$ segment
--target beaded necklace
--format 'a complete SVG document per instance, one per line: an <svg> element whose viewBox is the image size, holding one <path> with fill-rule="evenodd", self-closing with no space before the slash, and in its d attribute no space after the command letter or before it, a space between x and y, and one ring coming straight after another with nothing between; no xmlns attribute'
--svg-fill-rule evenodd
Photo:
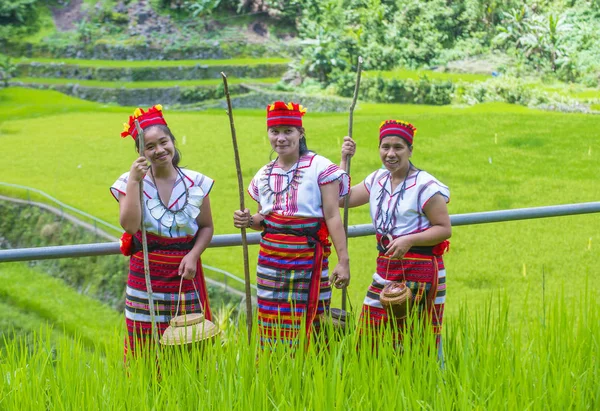
<svg viewBox="0 0 600 411"><path fill-rule="evenodd" d="M393 225L396 220L396 214L398 205L401 199L403 199L404 193L406 189L407 180L412 170L417 169L409 162L409 167L399 192L397 195L395 203L391 209L391 213L389 208L383 212L383 207L384 195L385 190L381 190L378 197L378 202L376 218L375 217L376 225L376 231L377 233L387 237L393 229ZM391 172L389 172L383 186L385 187L389 180L391 188ZM380 223L380 214L383 213L383 218ZM393 196L393 193L389 194Z"/></svg>
<svg viewBox="0 0 600 411"><path fill-rule="evenodd" d="M297 161L291 179L286 175L284 176L288 177L288 182L283 188L279 190L275 190L271 184L271 177L274 175L273 172L274 167L277 162L278 158L272 161L269 166L268 173L267 171L261 179L266 182L262 187L262 193L267 196L269 200L274 196L276 197L284 194L290 190L297 190L298 186L300 183L303 171L299 169L299 164L301 157L299 157Z"/></svg>
<svg viewBox="0 0 600 411"><path fill-rule="evenodd" d="M153 174L152 168L150 168L151 177L157 192L157 198L149 199L147 202L147 206L151 215L157 220L166 228L171 228L174 221L179 226L184 226L190 216L191 218L199 208L200 204L190 204L189 199L190 197L188 188L184 181L183 182L185 189L185 200L183 206L173 212L168 206L163 203L159 193L157 184ZM176 167L178 178L184 179L184 176L179 167Z"/></svg>

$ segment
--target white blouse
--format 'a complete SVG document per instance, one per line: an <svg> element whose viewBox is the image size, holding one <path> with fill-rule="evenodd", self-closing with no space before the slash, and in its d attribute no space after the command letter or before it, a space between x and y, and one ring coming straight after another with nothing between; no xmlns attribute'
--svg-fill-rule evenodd
<svg viewBox="0 0 600 411"><path fill-rule="evenodd" d="M252 180L248 188L249 195L260 204L262 216L274 213L285 216L310 217L323 217L322 200L320 186L339 180L339 198L348 194L350 185L350 176L325 157L310 152L300 157L296 164L286 171L279 167L276 162L271 162L260 169Z"/></svg>
<svg viewBox="0 0 600 411"><path fill-rule="evenodd" d="M160 236L173 238L189 236L194 236L198 230L198 225L196 219L200 213L200 207L204 198L208 195L212 188L214 181L208 177L198 172L186 169L179 169L181 173L176 180L168 204L163 204L159 197L158 191L149 173L144 178L144 223L147 231ZM118 202L121 195L126 195L126 188L129 175L129 171L120 176L110 188L111 193Z"/></svg>
<svg viewBox="0 0 600 411"><path fill-rule="evenodd" d="M377 232L383 234L388 233L395 237L424 231L432 226L423 210L428 201L436 194L442 194L447 204L450 200L450 189L426 171L420 170L408 177L404 183L397 186L392 194L391 189L390 171L383 169L379 169L365 178L364 184L370 196L370 212L373 224Z"/></svg>

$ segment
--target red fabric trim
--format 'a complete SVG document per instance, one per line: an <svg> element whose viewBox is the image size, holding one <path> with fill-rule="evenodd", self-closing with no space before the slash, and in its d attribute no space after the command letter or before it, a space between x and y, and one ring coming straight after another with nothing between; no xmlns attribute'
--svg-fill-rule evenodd
<svg viewBox="0 0 600 411"><path fill-rule="evenodd" d="M110 190L111 195L112 195L118 203L119 200L115 195L113 192L113 190L114 190L118 192L122 195L126 195L126 193L119 190L113 187L111 187Z"/></svg>
<svg viewBox="0 0 600 411"><path fill-rule="evenodd" d="M433 251L432 251L435 256L441 256L445 253L449 251L450 247L450 243L448 240L444 240L444 241L434 246Z"/></svg>
<svg viewBox="0 0 600 411"><path fill-rule="evenodd" d="M190 182L190 186L189 186L190 188L194 186L195 185L193 180L188 176L184 173L183 172L184 177L186 177Z"/></svg>
<svg viewBox="0 0 600 411"><path fill-rule="evenodd" d="M200 295L201 301L203 305L203 309L204 313L206 319L212 320L212 313L210 307L205 279L201 262L201 257L197 263L197 270L196 275L193 281L195 281L198 288L198 292Z"/></svg>
<svg viewBox="0 0 600 411"><path fill-rule="evenodd" d="M135 141L137 138L137 130L135 127L135 120L137 119L140 126L142 130L154 125L163 125L168 126L163 116L161 107L156 105L150 108L146 112L142 109L139 109L141 113L138 117L130 116L128 121L129 127L127 131L123 131L120 136L124 137L131 136Z"/></svg>
<svg viewBox="0 0 600 411"><path fill-rule="evenodd" d="M131 249L133 236L125 231L121 237L119 241L120 243L120 249L121 253L125 256L130 256L131 254Z"/></svg>
<svg viewBox="0 0 600 411"><path fill-rule="evenodd" d="M315 251L313 267L309 290L307 310L306 331L306 335L307 341L310 341L311 332L313 323L317 314L317 310L319 302L319 294L321 281L321 277L323 258L323 247L320 242L315 245Z"/></svg>
<svg viewBox="0 0 600 411"><path fill-rule="evenodd" d="M270 128L270 127L285 126L302 127L302 121L300 117L296 118L289 118L292 116L288 114L285 114L286 118L272 119L267 119L267 127Z"/></svg>

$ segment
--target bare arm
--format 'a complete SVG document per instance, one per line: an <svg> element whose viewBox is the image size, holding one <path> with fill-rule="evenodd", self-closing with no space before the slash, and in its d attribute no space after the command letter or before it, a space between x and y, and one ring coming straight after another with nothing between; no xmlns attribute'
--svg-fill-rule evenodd
<svg viewBox="0 0 600 411"><path fill-rule="evenodd" d="M346 243L346 238L342 222L339 211L338 201L339 193L339 186L337 181L320 186L323 206L323 212L325 221L334 246L338 257L338 264L334 269L330 277L332 284L339 288L344 287L349 285L350 278L349 263L349 258Z"/></svg>
<svg viewBox="0 0 600 411"><path fill-rule="evenodd" d="M394 258L402 258L407 251L413 246L431 246L436 245L451 237L452 232L450 218L448 213L446 201L440 193L436 194L428 201L423 210L432 225L430 228L422 232L400 237L391 242L386 253Z"/></svg>
<svg viewBox="0 0 600 411"><path fill-rule="evenodd" d="M179 275L183 275L187 279L191 279L195 277L196 273L196 265L202 254L208 246L213 236L214 228L209 197L206 195L200 208L200 213L197 218L198 228L194 245L182 260L179 267Z"/></svg>
<svg viewBox="0 0 600 411"><path fill-rule="evenodd" d="M348 195L349 199L348 207L352 208L366 204L369 200L369 194L364 184L364 180L360 183L352 187ZM345 136L342 147L340 166L343 170L347 170L347 158L354 156L356 149L356 145L354 141L351 137ZM343 208L345 201L344 197L339 200L339 206Z"/></svg>
<svg viewBox="0 0 600 411"><path fill-rule="evenodd" d="M134 234L140 230L141 218L140 192L139 190L140 182L144 177L148 169L147 160L143 157L139 157L132 165L127 183L125 195L120 196L119 201L119 208L120 212L119 217L120 224L127 233Z"/></svg>
<svg viewBox="0 0 600 411"><path fill-rule="evenodd" d="M360 206L369 203L369 193L366 188L364 184L364 180L351 188L349 194L348 193L349 198L348 207L352 208ZM345 198L339 198L339 207L344 207Z"/></svg>
<svg viewBox="0 0 600 411"><path fill-rule="evenodd" d="M194 254L198 259L208 246L214 234L214 228L211 209L210 200L207 195L203 200L203 202L200 208L200 213L196 220L198 224L199 228L196 236L196 240L194 246L190 252Z"/></svg>

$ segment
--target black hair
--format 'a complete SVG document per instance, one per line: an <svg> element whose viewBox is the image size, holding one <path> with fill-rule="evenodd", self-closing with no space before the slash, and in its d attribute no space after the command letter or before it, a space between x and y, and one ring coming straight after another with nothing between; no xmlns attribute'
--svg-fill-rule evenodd
<svg viewBox="0 0 600 411"><path fill-rule="evenodd" d="M153 125L143 130L145 131L149 130L155 127L162 131L169 136L174 146L175 150L172 161L173 167L178 167L181 159L181 154L179 150L176 146L176 139L171 131L168 126L159 124L157 125ZM137 152L139 153L139 139L135 139L135 144Z"/></svg>
<svg viewBox="0 0 600 411"><path fill-rule="evenodd" d="M301 133L301 137L299 141L299 155L302 156L313 150L309 150L307 146L305 134L305 131L303 127L296 127L299 132Z"/></svg>

